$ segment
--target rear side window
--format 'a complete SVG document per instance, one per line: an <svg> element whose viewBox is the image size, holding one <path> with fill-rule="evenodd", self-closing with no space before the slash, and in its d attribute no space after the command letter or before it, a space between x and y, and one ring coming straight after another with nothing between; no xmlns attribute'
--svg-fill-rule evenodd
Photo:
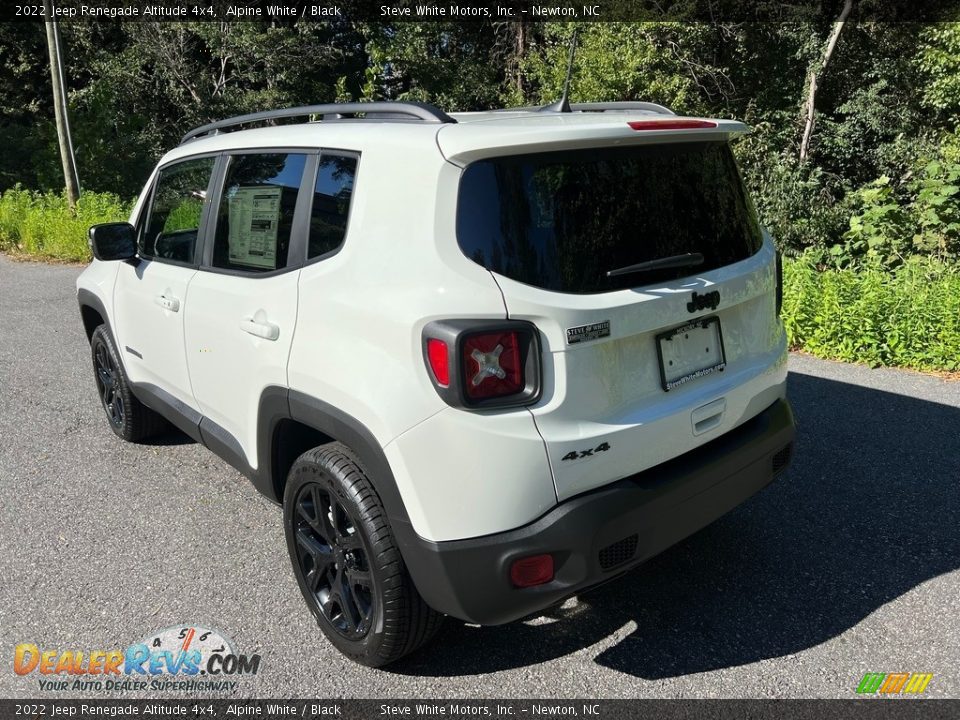
<svg viewBox="0 0 960 720"><path fill-rule="evenodd" d="M730 147L724 142L698 142L535 154L483 160L469 165L462 176L458 197L457 236L462 251L476 263L512 279L541 288L568 293L595 293L640 286L693 275L747 258L759 249L763 240L754 209L745 193ZM684 253L702 253L705 261L700 266L654 270L606 278L607 271Z"/></svg>
<svg viewBox="0 0 960 720"><path fill-rule="evenodd" d="M139 254L143 257L187 263L192 263L202 214L215 161L213 156L188 160L164 167L158 174L149 214L144 225L144 230L139 239Z"/></svg>
<svg viewBox="0 0 960 720"><path fill-rule="evenodd" d="M252 272L267 272L284 268L287 262L296 203L306 163L306 154L270 153L270 154L230 155L218 213L212 263L212 267Z"/></svg>
<svg viewBox="0 0 960 720"><path fill-rule="evenodd" d="M311 215L308 258L316 258L335 251L342 244L346 231L353 188L357 166L357 157L353 155L344 155L324 153L320 160L315 184Z"/></svg>

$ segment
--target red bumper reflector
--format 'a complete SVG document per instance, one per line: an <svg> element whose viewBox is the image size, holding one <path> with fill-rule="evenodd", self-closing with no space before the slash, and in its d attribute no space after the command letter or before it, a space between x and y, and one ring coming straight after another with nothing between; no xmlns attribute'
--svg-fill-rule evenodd
<svg viewBox="0 0 960 720"><path fill-rule="evenodd" d="M449 358L447 344L441 340L432 338L427 340L427 353L430 366L436 380L440 385L449 386Z"/></svg>
<svg viewBox="0 0 960 720"><path fill-rule="evenodd" d="M548 554L527 557L512 562L510 573L512 583L517 587L530 587L544 584L551 581L554 577L554 564L552 555Z"/></svg>
<svg viewBox="0 0 960 720"><path fill-rule="evenodd" d="M658 130L691 129L716 128L717 124L715 122L700 120L653 120L631 121L627 123L633 130Z"/></svg>

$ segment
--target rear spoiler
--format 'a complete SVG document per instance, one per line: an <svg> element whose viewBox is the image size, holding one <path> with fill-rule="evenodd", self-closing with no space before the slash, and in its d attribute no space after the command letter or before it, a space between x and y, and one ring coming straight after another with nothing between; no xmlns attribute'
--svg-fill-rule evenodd
<svg viewBox="0 0 960 720"><path fill-rule="evenodd" d="M565 150L671 142L724 140L733 135L749 132L749 127L741 122L729 120L709 120L649 114L606 112L596 116L597 122L549 122L557 116L548 118L532 115L512 118L510 122L494 121L465 122L455 125L445 125L438 131L437 140L440 150L449 162L462 167L481 158Z"/></svg>

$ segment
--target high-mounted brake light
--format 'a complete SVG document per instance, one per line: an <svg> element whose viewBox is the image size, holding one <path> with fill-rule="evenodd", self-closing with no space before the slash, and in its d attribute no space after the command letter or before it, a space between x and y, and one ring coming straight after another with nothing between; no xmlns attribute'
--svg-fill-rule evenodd
<svg viewBox="0 0 960 720"><path fill-rule="evenodd" d="M464 373L464 390L471 399L477 400L512 395L522 391L525 385L520 354L520 340L517 332L507 331L470 335L463 341L461 364Z"/></svg>
<svg viewBox="0 0 960 720"><path fill-rule="evenodd" d="M629 127L635 130L663 130L686 129L693 129L716 128L718 124L712 121L698 120L668 119L650 120L632 121L628 122Z"/></svg>
<svg viewBox="0 0 960 720"><path fill-rule="evenodd" d="M427 342L427 351L430 367L436 380L441 386L449 386L449 356L447 344L443 341L435 338L430 338Z"/></svg>

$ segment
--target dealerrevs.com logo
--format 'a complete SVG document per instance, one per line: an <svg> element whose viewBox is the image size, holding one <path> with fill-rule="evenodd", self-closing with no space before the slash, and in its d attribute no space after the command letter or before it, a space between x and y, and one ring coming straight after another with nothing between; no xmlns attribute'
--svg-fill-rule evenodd
<svg viewBox="0 0 960 720"><path fill-rule="evenodd" d="M37 675L40 691L75 691L79 690L118 691L144 690L155 691L231 691L237 687L236 676L258 674L261 660L260 654L243 655L235 652L232 641L220 631L194 625L182 625L166 628L150 635L124 649L86 650L73 648L47 649L32 643L20 643L15 647L13 669L20 676Z"/></svg>

